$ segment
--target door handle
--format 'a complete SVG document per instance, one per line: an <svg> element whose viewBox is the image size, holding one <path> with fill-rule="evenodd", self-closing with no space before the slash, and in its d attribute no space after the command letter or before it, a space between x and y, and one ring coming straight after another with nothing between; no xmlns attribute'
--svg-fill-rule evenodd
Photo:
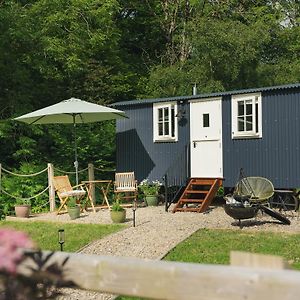
<svg viewBox="0 0 300 300"><path fill-rule="evenodd" d="M197 142L195 141L193 141L193 148L196 148L197 144Z"/></svg>

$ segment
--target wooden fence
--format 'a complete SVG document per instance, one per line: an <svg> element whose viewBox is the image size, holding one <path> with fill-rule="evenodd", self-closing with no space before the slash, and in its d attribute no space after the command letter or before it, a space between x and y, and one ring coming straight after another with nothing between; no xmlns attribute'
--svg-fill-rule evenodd
<svg viewBox="0 0 300 300"><path fill-rule="evenodd" d="M49 263L54 261L60 263L68 256L69 260L65 267L66 279L72 280L82 289L97 291L120 295L138 296L153 299L166 299L229 300L240 300L244 299L251 300L269 299L276 300L299 299L300 293L300 272L286 269L282 269L286 266L281 257L235 252L231 252L231 260L233 264L229 266L221 265L212 265L146 260L133 258L126 258L57 252ZM28 262L20 266L19 272L28 272Z"/></svg>

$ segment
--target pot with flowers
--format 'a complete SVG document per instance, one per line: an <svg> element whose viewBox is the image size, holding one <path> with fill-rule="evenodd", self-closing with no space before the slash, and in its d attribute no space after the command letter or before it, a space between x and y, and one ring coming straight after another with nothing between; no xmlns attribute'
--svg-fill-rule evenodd
<svg viewBox="0 0 300 300"><path fill-rule="evenodd" d="M146 179L140 183L139 188L143 193L145 197L145 201L148 206L157 206L158 204L158 197L161 184L159 181L153 181L151 182Z"/></svg>

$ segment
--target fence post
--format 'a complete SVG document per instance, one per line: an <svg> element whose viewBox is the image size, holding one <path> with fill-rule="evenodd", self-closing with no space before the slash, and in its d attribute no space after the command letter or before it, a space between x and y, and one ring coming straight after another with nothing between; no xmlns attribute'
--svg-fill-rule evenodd
<svg viewBox="0 0 300 300"><path fill-rule="evenodd" d="M95 180L94 173L94 165L91 163L89 163L88 166L88 181L93 181ZM92 200L94 204L96 203L95 192L95 185L96 184L92 183L90 185L90 191Z"/></svg>
<svg viewBox="0 0 300 300"><path fill-rule="evenodd" d="M55 189L53 183L54 169L52 164L50 163L48 163L48 176L49 194L50 212L56 211L55 210Z"/></svg>

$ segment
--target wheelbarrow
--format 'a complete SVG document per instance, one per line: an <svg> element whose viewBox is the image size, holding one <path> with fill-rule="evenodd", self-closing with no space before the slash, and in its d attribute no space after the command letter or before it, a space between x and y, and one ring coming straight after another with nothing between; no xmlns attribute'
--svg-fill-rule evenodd
<svg viewBox="0 0 300 300"><path fill-rule="evenodd" d="M282 222L283 224L290 225L290 220L278 212L268 207L268 200L273 196L274 192L274 187L271 181L266 178L262 177L245 177L240 179L235 188L233 195L227 195L223 198L227 201L224 207L225 212L234 219L239 220L239 224L241 227L241 220L246 219L254 218L260 210L272 217Z"/></svg>

